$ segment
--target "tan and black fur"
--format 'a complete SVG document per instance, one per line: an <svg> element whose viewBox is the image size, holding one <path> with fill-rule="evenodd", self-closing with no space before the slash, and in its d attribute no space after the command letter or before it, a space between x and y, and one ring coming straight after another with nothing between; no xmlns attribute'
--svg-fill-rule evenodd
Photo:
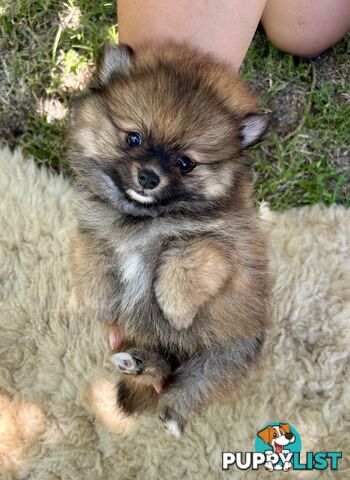
<svg viewBox="0 0 350 480"><path fill-rule="evenodd" d="M229 68L185 46L170 43L160 47L146 46L134 53L128 46L107 47L90 88L74 105L71 126L71 161L77 176L79 234L73 243L72 258L77 288L99 321L118 326L123 334L126 351L130 348L141 368L119 380L118 404L128 413L156 410L172 433L181 432L193 413L215 399L223 400L234 396L257 363L268 321L269 286L264 238L251 196L250 160L243 154L243 148L256 142L266 129L266 118L257 113L257 99ZM139 174L145 170L159 178L156 188L142 188ZM181 172L178 158L184 155L190 159L195 168L187 173ZM155 377L167 383L159 396L150 385ZM129 146L130 132L141 133L142 145Z"/></svg>

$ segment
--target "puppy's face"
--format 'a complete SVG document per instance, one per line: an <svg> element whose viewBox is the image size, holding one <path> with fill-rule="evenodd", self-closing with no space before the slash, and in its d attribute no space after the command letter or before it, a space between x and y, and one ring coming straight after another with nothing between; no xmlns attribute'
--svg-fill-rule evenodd
<svg viewBox="0 0 350 480"><path fill-rule="evenodd" d="M156 215L167 210L190 208L196 204L213 204L224 201L231 196L236 174L239 169L245 168L241 156L241 149L256 142L266 128L266 118L254 113L255 100L233 74L221 71L220 67L179 47L168 46L166 50L153 52L148 49L135 55L129 48L122 46L106 48L91 91L78 102L72 124L72 164L87 187L119 208L135 215ZM220 86L223 73L231 77L232 86L227 86L228 82ZM240 108L240 97L245 109Z"/></svg>

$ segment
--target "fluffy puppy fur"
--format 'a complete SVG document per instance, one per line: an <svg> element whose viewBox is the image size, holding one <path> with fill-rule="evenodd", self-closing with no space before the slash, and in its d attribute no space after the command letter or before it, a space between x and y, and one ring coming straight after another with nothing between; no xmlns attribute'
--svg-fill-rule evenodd
<svg viewBox="0 0 350 480"><path fill-rule="evenodd" d="M269 285L264 237L251 198L250 162L243 153L243 148L255 143L265 131L267 118L258 114L256 98L229 68L185 46L168 43L160 47L149 45L134 52L127 46L106 47L89 90L74 103L71 125L71 163L77 175L77 209L79 232L73 244L72 256L77 290L100 322L117 325L123 334L126 350L114 358L121 372L118 387L118 403L127 414L157 411L167 428L176 435L181 433L192 414L212 401L232 398L257 364L268 320ZM165 381L165 389L158 396L150 384L155 381Z"/></svg>

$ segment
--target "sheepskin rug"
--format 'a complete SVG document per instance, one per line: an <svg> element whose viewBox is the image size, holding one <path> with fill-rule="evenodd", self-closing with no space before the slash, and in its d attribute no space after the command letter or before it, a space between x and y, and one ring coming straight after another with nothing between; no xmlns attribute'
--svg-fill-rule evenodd
<svg viewBox="0 0 350 480"><path fill-rule="evenodd" d="M350 388L349 384L350 306L350 212L340 206L329 208L318 206L294 209L282 214L269 211L266 206L260 210L270 238L272 271L275 277L273 318L275 325L265 342L265 370L236 404L225 406L213 405L196 417L180 440L168 436L156 418L125 419L115 407L115 371L111 362L106 330L86 317L72 295L69 259L69 242L75 224L72 212L73 195L69 181L35 165L33 161L3 148L0 156L0 479L58 480L197 479L255 479L268 477L350 479ZM303 442L303 451L343 451L340 471L271 473L261 470L257 472L221 471L221 451L254 451L256 432L272 421L288 422L296 428Z"/></svg>

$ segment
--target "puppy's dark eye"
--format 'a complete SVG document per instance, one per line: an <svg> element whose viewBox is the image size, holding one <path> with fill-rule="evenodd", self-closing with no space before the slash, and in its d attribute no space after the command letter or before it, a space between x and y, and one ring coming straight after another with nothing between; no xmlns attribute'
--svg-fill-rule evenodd
<svg viewBox="0 0 350 480"><path fill-rule="evenodd" d="M192 162L192 161L189 157L185 155L180 155L182 156L177 157L176 161L176 165L180 170L183 173L188 173L194 169L196 165L196 163Z"/></svg>
<svg viewBox="0 0 350 480"><path fill-rule="evenodd" d="M130 147L136 147L141 145L143 141L142 135L140 133L136 132L130 132L129 134L128 132L125 138L126 144Z"/></svg>

